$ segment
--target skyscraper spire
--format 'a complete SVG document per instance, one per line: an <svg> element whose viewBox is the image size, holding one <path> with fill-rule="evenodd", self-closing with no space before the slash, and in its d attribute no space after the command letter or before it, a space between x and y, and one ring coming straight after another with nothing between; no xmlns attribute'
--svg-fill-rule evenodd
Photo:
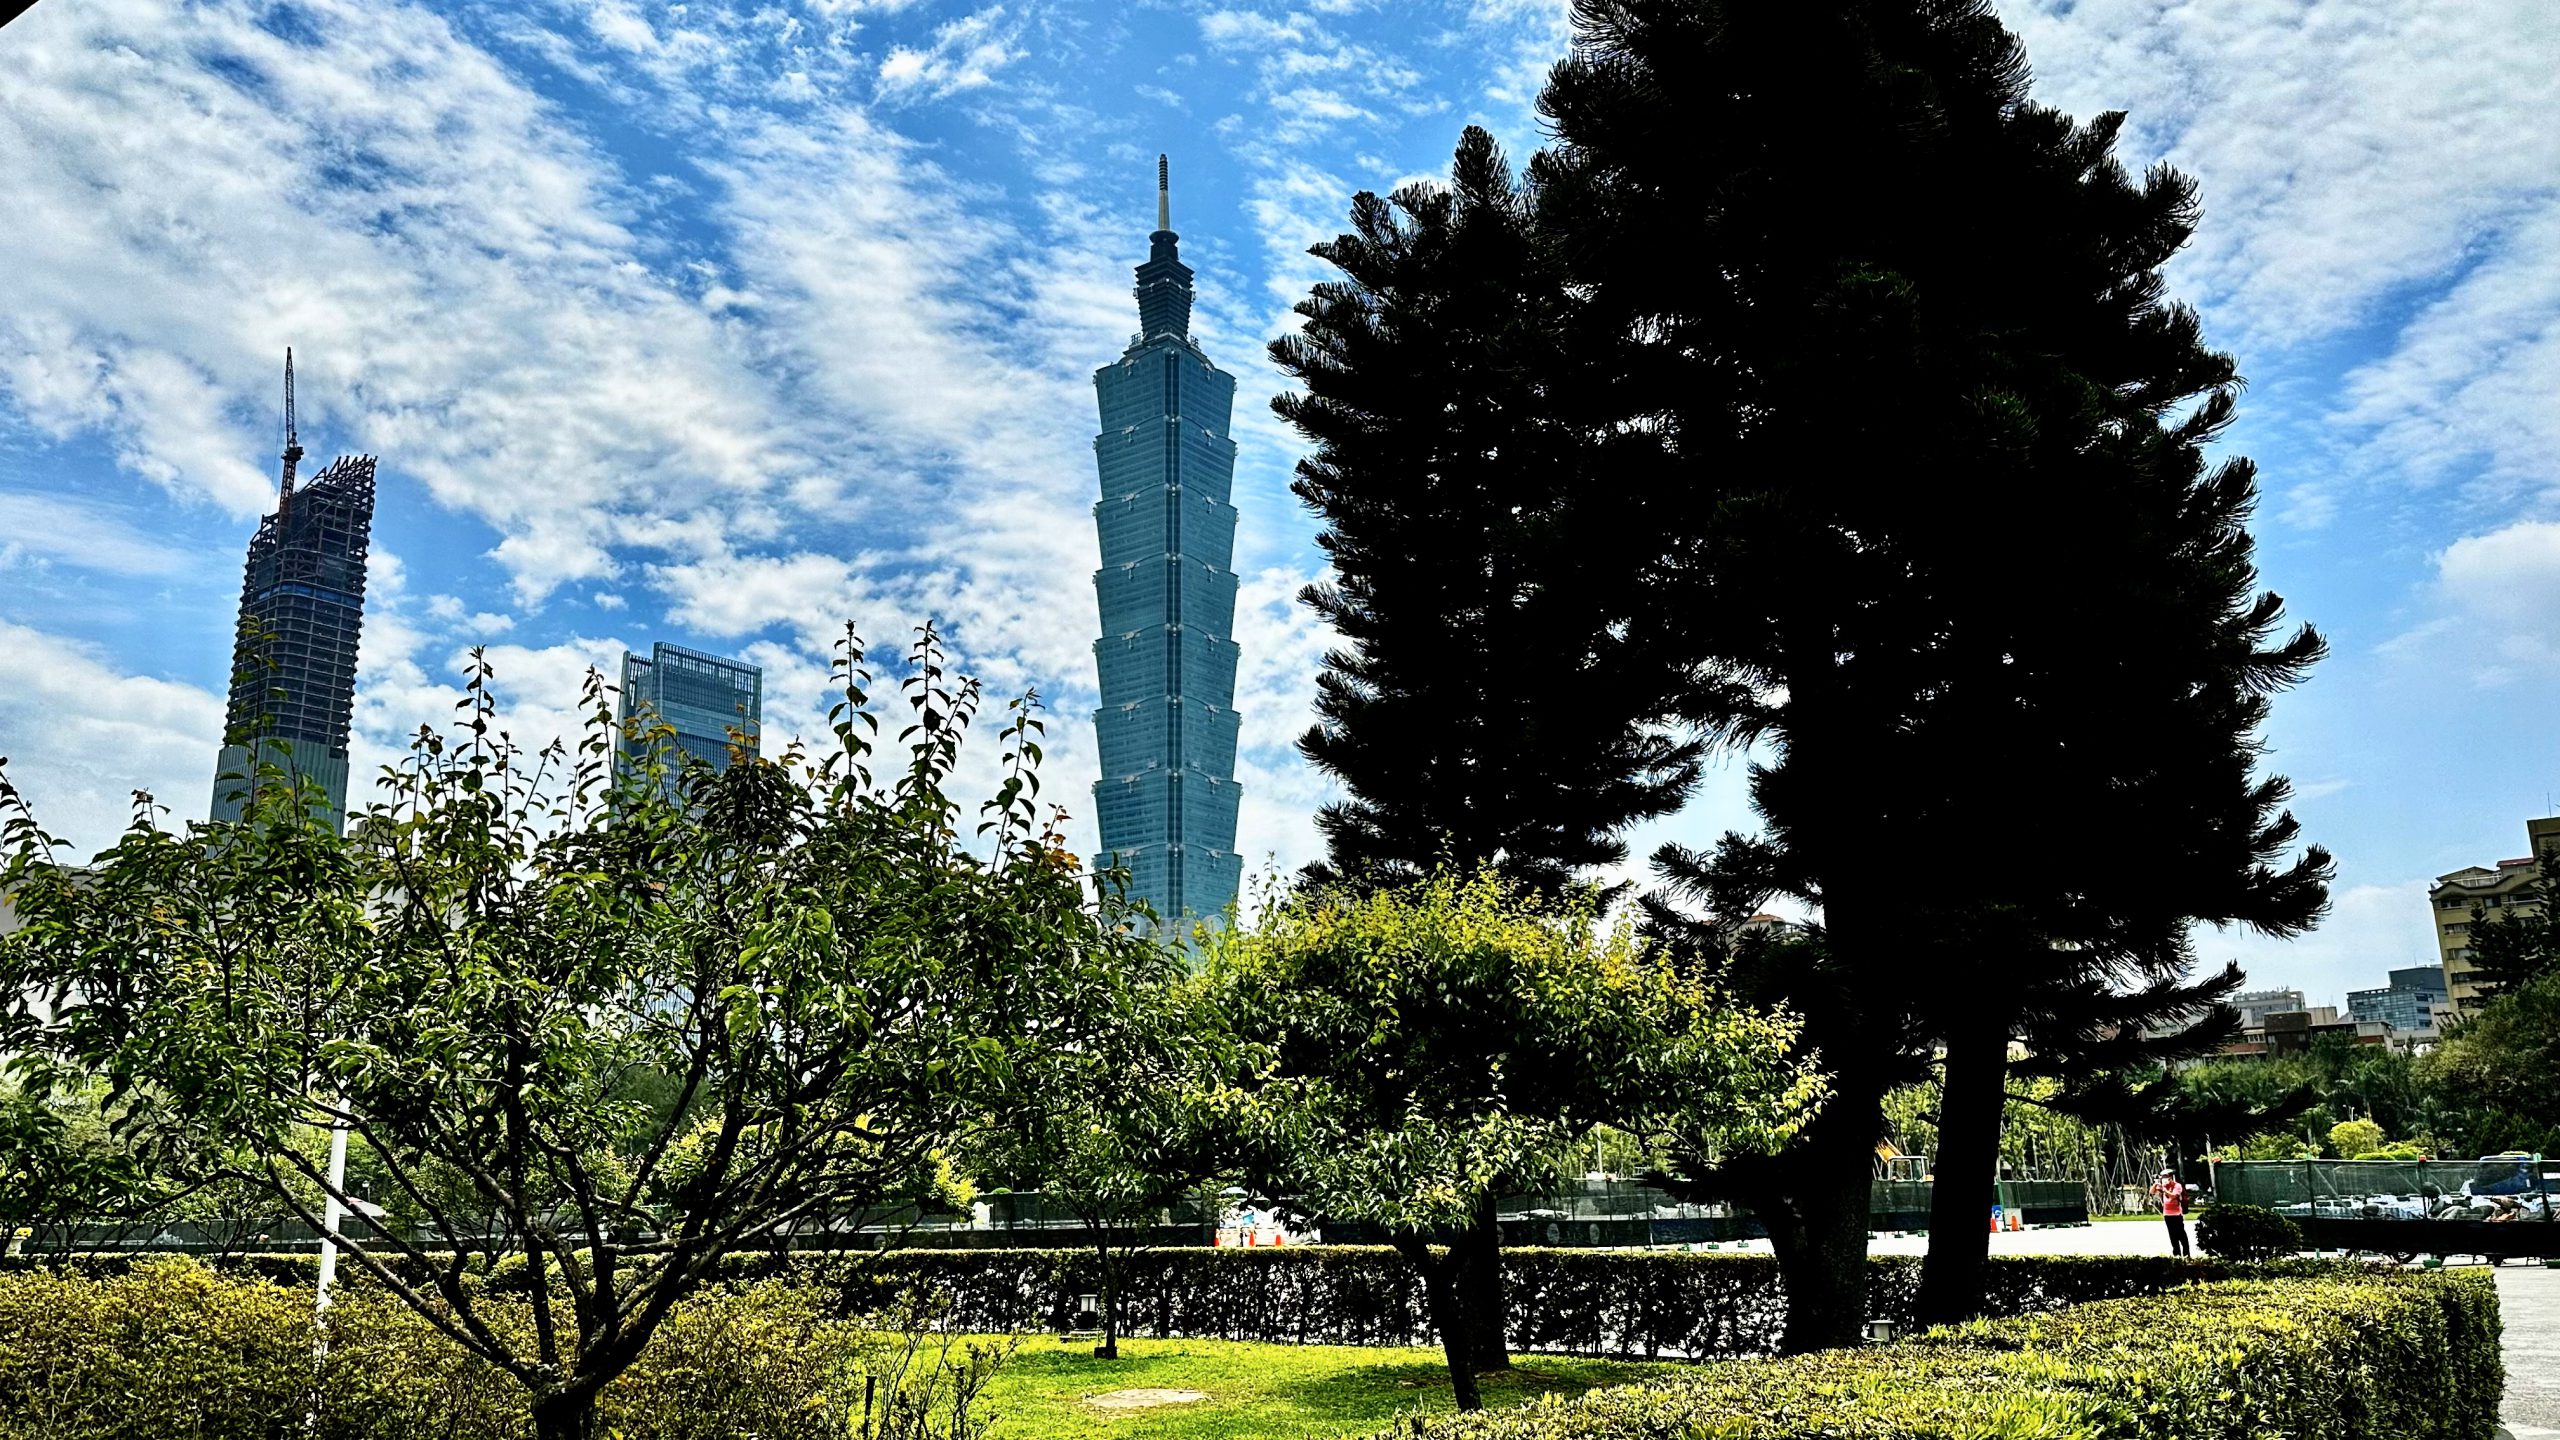
<svg viewBox="0 0 2560 1440"><path fill-rule="evenodd" d="M1149 238L1149 260L1137 268L1136 297L1140 304L1141 322L1138 344L1166 335L1187 339L1193 296L1193 273L1178 257L1178 237L1169 227L1169 164L1166 156L1159 154L1157 228Z"/></svg>
<svg viewBox="0 0 2560 1440"><path fill-rule="evenodd" d="M279 508L280 515L289 508L295 485L298 464L304 453L298 441L295 407L295 384L292 348L287 346L285 364L283 424L284 431Z"/></svg>

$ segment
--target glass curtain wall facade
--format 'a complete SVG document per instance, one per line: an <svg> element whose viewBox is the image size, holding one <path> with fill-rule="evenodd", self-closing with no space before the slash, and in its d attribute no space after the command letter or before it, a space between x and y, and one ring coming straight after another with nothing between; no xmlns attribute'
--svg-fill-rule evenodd
<svg viewBox="0 0 2560 1440"><path fill-rule="evenodd" d="M272 766L288 776L315 780L326 794L328 824L342 827L349 781L348 749L375 488L375 456L341 457L297 491L288 486L275 513L263 519L248 550L226 720L226 744L219 759L210 816L217 821L236 821L246 812L260 766Z"/></svg>
<svg viewBox="0 0 2560 1440"><path fill-rule="evenodd" d="M1136 270L1141 329L1121 357L1095 374L1100 430L1094 441L1101 495L1095 509L1101 564L1095 577L1102 633L1095 646L1101 701L1095 717L1103 770L1094 790L1102 850L1094 864L1130 870L1132 897L1146 900L1169 928L1221 919L1238 895L1241 872L1236 836L1240 791L1233 777L1240 721L1233 704L1239 650L1232 636L1238 582L1231 568L1236 514L1230 502L1236 446L1228 436L1235 380L1209 362L1188 333L1194 286L1167 220L1160 158L1158 228L1150 237L1150 259Z"/></svg>
<svg viewBox="0 0 2560 1440"><path fill-rule="evenodd" d="M631 736L636 721L642 731L662 725L673 731L671 743L683 753L709 765L714 771L725 770L730 762L730 730L741 731L748 755L760 754L761 672L759 667L658 641L647 659L625 652L618 705L617 761L627 767L645 753L645 746ZM670 767L681 767L683 756L669 754Z"/></svg>

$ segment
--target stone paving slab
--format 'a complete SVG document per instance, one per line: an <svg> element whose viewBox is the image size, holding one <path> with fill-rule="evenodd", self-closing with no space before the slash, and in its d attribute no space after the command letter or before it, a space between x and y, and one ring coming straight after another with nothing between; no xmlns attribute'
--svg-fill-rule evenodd
<svg viewBox="0 0 2560 1440"><path fill-rule="evenodd" d="M2494 1268L2505 1328L2504 1355L2507 1373L2507 1387L2501 1418L2514 1440L2560 1440L2560 1270L2512 1262Z"/></svg>

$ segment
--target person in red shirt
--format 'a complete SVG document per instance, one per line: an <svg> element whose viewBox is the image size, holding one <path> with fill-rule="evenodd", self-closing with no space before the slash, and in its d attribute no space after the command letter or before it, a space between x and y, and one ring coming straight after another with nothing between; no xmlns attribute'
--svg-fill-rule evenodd
<svg viewBox="0 0 2560 1440"><path fill-rule="evenodd" d="M2191 1250L2184 1212L2186 1189L2171 1170L2163 1169L2159 1178L2150 1188L2150 1192L2160 1200L2174 1256L2191 1257Z"/></svg>

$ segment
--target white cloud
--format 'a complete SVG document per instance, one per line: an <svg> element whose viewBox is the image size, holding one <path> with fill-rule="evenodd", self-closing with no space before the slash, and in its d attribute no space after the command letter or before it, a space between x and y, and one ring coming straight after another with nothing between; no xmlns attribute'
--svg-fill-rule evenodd
<svg viewBox="0 0 2560 1440"><path fill-rule="evenodd" d="M1314 684L1323 656L1334 639L1295 598L1315 576L1289 567L1272 567L1241 577L1235 634L1241 652L1235 704L1241 718L1238 775L1243 791L1237 845L1250 875L1270 863L1288 871L1323 853L1315 822L1316 810L1339 797L1339 786L1300 758L1295 743L1313 720Z"/></svg>
<svg viewBox="0 0 2560 1440"><path fill-rule="evenodd" d="M81 568L119 575L156 576L176 574L191 565L190 557L137 530L117 515L100 507L24 492L0 492L0 564L11 554L56 560Z"/></svg>
<svg viewBox="0 0 2560 1440"><path fill-rule="evenodd" d="M2251 988L2301 988L2309 1003L2344 1006L2347 990L2380 986L2389 969L2435 963L2438 958L2432 915L2426 899L2428 879L2421 878L2378 883L2346 883L2332 889L2332 912L2319 928L2298 940L2277 940L2242 930L2198 929L2194 937L2199 956L2209 967L2236 958L2247 972Z"/></svg>
<svg viewBox="0 0 2560 1440"><path fill-rule="evenodd" d="M10 779L26 794L42 826L67 840L82 859L111 843L132 816L132 791L147 790L179 820L201 818L210 798L223 727L223 697L192 686L130 673L94 647L0 619L0 651L11 655L13 683L0 689L0 754L8 758Z"/></svg>
<svg viewBox="0 0 2560 1440"><path fill-rule="evenodd" d="M2436 556L2436 595L2446 612L2417 626L2382 647L2383 653L2406 662L2441 665L2448 655L2458 655L2475 685L2501 685L2525 676L2548 677L2560 663L2560 522L2520 521L2502 528L2460 539Z"/></svg>
<svg viewBox="0 0 2560 1440"><path fill-rule="evenodd" d="M2343 406L2322 385L2308 393L2275 386L2252 409L2324 450L2329 462L2286 487L2275 517L2300 530L2328 526L2352 483L2404 487L2469 481L2477 502L2560 487L2551 459L2560 428L2560 162L2560 12L2539 0L2428 5L2389 0L2228 0L2162 7L2151 0L2039 0L2008 12L2037 66L2037 98L2078 114L2128 109L2127 163L2166 158L2200 183L2204 215L2192 244L2168 269L2172 288L2202 308L2214 342L2238 351L2246 374L2302 377L2349 358ZM2379 354L2370 353L2358 330L2384 331Z"/></svg>
<svg viewBox="0 0 2560 1440"><path fill-rule="evenodd" d="M2455 5L2409 5L2397 0L2239 0L2165 7L2148 0L2044 0L2008 12L2038 70L2037 98L2079 114L2129 109L2133 152L2161 154L2201 180L2206 217L2192 250L2178 262L2179 284L2260 341L2289 342L2362 323L2400 286L2449 273L2512 222L2549 202L2560 167L2560 127L2532 122L2560 110L2560 15L2538 0L2487 0Z"/></svg>
<svg viewBox="0 0 2560 1440"><path fill-rule="evenodd" d="M262 8L239 1L173 9L143 0L33 10L10 29L13 83L0 94L0 176L14 207L11 306L0 322L0 389L43 434L105 433L134 473L248 516L270 503L272 480L248 458L271 448L272 375L284 343L300 346L305 436L314 444L382 452L386 485L419 485L500 531L498 553L528 600L565 580L610 575L620 533L639 520L723 505L800 465L773 437L783 430L722 329L685 295L683 277L654 269L617 176L551 107L436 16L408 6L320 0L296 10L319 40L310 48L259 27Z"/></svg>
<svg viewBox="0 0 2560 1440"><path fill-rule="evenodd" d="M989 85L997 73L1023 54L1014 44L1021 22L1008 19L1005 6L999 5L947 23L937 30L932 44L927 48L895 47L881 61L877 73L884 98L901 99L916 96L939 98Z"/></svg>
<svg viewBox="0 0 2560 1440"><path fill-rule="evenodd" d="M2545 209L2519 224L2401 331L2390 353L2355 370L2347 379L2340 423L2369 433L2373 457L2421 483L2475 474L2480 499L2493 502L2521 495L2546 502L2560 500L2560 194ZM2560 190L2560 155L2554 155L2553 185Z"/></svg>

